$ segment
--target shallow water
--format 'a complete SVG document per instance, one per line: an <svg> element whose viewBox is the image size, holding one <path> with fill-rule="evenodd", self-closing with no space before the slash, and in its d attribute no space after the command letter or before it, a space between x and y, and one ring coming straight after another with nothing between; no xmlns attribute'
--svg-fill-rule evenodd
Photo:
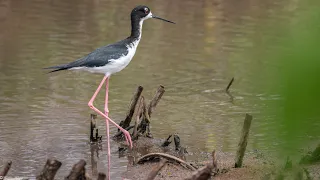
<svg viewBox="0 0 320 180"><path fill-rule="evenodd" d="M268 125L273 124L272 117L261 116L256 105L271 101L277 101L280 97L276 94L268 94L262 89L252 88L250 78L270 63L253 59L233 58L246 49L256 45L251 41L251 37L268 37L277 40L278 36L267 31L259 33L260 24L281 20L290 20L290 11L296 5L293 1L287 5L286 0L276 1L238 1L234 0L226 1L162 1L156 0L143 3L149 6L155 15L177 22L173 25L156 20L149 20L144 23L142 39L133 60L125 70L111 77L110 84L110 115L117 123L124 118L132 95L138 85L142 85L144 89L143 93L149 101L160 84L165 86L166 91L152 116L152 132L155 137L164 138L173 133L178 133L190 153L190 160L194 152L217 150L234 153L245 114L250 112L254 117L250 135L251 139L248 145L249 152L255 149L272 153L281 142L267 135L271 130ZM37 0L24 1L18 0L3 0L0 6L0 158L0 165L11 159L14 165L10 171L9 176L36 176L48 157L54 157L64 162L56 177L64 177L80 158L86 159L89 174L92 174L91 150L88 144L89 130L89 115L92 111L88 108L87 103L101 80L101 75L69 71L49 74L41 68L72 61L99 47L127 37L130 31L129 12L141 1L119 1L97 0L90 1L60 0L51 1ZM119 179L120 173L126 170L127 161L125 157L119 158L116 144L111 141L112 159L112 179ZM100 153L97 165L99 171L106 171L106 148L103 142L103 149ZM233 100L223 91L232 77L236 79L231 89ZM103 110L104 90L95 102ZM100 118L99 127L105 134L104 120ZM117 131L112 127L112 135Z"/></svg>

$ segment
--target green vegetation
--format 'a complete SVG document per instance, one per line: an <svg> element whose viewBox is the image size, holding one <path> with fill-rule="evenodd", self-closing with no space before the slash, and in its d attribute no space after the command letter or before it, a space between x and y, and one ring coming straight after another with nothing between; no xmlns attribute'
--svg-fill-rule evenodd
<svg viewBox="0 0 320 180"><path fill-rule="evenodd" d="M271 63L267 64L273 68L265 67L265 70L260 73L254 81L259 88L264 84L264 90L271 94L279 94L280 100L267 102L262 111L266 116L274 115L274 123L269 123L270 129L276 130L270 132L269 136L282 142L279 146L279 155L285 158L288 155L296 159L300 157L299 149L315 145L311 143L319 143L320 131L320 115L319 111L320 95L320 23L320 7L318 2L314 1L304 1L305 4L296 4L299 13L293 13L293 21L272 23L272 26L267 25L268 29L280 34L283 36L275 41L268 41L264 47L259 47L256 49L268 49L258 56L265 61ZM261 77L270 77L265 79L261 79Z"/></svg>

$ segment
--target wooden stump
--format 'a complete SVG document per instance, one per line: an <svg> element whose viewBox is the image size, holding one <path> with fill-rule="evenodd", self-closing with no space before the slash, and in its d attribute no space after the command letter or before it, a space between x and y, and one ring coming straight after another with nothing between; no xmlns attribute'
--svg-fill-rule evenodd
<svg viewBox="0 0 320 180"><path fill-rule="evenodd" d="M61 167L62 163L54 159L48 159L43 169L40 174L35 178L38 180L53 180L55 175L56 175L56 173L60 167Z"/></svg>
<svg viewBox="0 0 320 180"><path fill-rule="evenodd" d="M251 127L252 116L248 114L246 114L242 131L240 141L238 145L238 149L236 155L235 164L235 168L239 168L243 166L242 165L243 159L247 144L247 138L248 140L250 125Z"/></svg>

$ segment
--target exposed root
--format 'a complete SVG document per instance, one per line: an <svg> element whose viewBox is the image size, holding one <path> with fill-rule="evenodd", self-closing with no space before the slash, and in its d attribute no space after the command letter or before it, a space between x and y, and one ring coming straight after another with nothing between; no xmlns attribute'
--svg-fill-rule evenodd
<svg viewBox="0 0 320 180"><path fill-rule="evenodd" d="M145 162L150 161L155 159L164 158L168 160L169 162L171 161L176 162L183 166L183 167L187 167L186 168L191 170L194 171L197 169L188 163L184 161L183 160L171 155L163 153L151 153L143 156L137 160L137 164L143 164Z"/></svg>

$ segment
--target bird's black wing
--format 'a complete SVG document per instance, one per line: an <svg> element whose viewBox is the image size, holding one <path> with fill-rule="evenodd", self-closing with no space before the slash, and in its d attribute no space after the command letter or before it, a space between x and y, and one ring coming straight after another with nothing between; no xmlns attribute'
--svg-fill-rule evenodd
<svg viewBox="0 0 320 180"><path fill-rule="evenodd" d="M101 47L97 49L90 53L86 56L70 63L63 65L54 66L46 68L44 69L56 69L49 72L54 72L58 71L65 70L77 67L98 67L103 66L107 64L112 60L117 59L124 55L127 55L128 52L124 42L123 44L122 41L109 45Z"/></svg>

